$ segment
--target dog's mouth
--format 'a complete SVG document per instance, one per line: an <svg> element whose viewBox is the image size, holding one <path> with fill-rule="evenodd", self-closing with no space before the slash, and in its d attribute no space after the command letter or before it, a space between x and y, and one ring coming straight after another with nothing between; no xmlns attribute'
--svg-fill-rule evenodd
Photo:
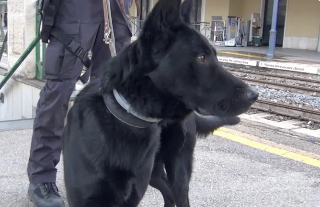
<svg viewBox="0 0 320 207"><path fill-rule="evenodd" d="M224 99L218 103L217 106L218 110L222 112L223 113L228 113L229 110L231 106L231 100L227 99Z"/></svg>
<svg viewBox="0 0 320 207"><path fill-rule="evenodd" d="M224 99L219 102L215 104L211 105L211 107L207 108L197 107L195 111L201 115L207 116L211 116L224 117L236 116L246 111L249 107L250 106L242 105L240 101L240 103L236 105L232 102L235 100L229 99Z"/></svg>
<svg viewBox="0 0 320 207"><path fill-rule="evenodd" d="M199 114L207 116L214 116L227 115L230 110L231 106L231 101L228 99L223 99L223 100L217 103L212 105L207 109L203 108L198 106L195 111L197 111Z"/></svg>
<svg viewBox="0 0 320 207"><path fill-rule="evenodd" d="M212 115L210 112L200 107L198 107L194 110L199 114L204 116L208 116Z"/></svg>

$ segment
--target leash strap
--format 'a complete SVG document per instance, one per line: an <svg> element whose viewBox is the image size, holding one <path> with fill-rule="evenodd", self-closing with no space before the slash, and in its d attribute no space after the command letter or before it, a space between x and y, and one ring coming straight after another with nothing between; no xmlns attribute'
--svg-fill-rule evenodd
<svg viewBox="0 0 320 207"><path fill-rule="evenodd" d="M104 36L103 41L107 44L109 45L110 53L112 57L116 56L116 52L114 32L113 28L111 11L110 2L109 0L102 0L103 2L103 9L105 26L104 29ZM138 13L137 17L134 17L125 13L124 4L123 0L119 0L119 3L121 11L129 18L134 19L138 18L138 15L139 17L141 12L140 7L139 0L135 0L135 2L137 9L137 13ZM81 82L85 84L88 80L91 73L91 67L87 67L87 69L80 78ZM85 66L88 66L84 62L85 61L81 61L83 62ZM87 57L86 62L91 60L87 60Z"/></svg>
<svg viewBox="0 0 320 207"><path fill-rule="evenodd" d="M138 128L147 128L154 124L158 124L157 123L162 120L148 118L146 117L142 117L137 113L133 110L132 110L130 106L121 95L115 90L113 90L113 94L115 102L111 97L106 95L102 95L105 103L107 107L110 112L114 116L119 120L128 125ZM103 41L109 45L110 52L112 57L116 56L115 40L111 13L110 0L103 0L104 19L105 23L104 33L104 37ZM139 2L139 0L135 0L138 15L135 17L129 15L125 12L123 0L119 0L120 10L121 8L122 13L126 15L129 19L135 19L139 17L141 12ZM117 106L120 105L122 109Z"/></svg>
<svg viewBox="0 0 320 207"><path fill-rule="evenodd" d="M68 35L62 30L56 27L55 26L51 32L52 36L53 36L57 39L72 53L78 58L80 59L83 64L87 69L85 73L81 76L79 77L80 81L84 84L88 81L90 73L91 60L88 58L88 54L81 45L80 43L76 42L72 36Z"/></svg>
<svg viewBox="0 0 320 207"><path fill-rule="evenodd" d="M109 0L101 0L103 1L104 19L105 24L104 33L104 37L103 41L107 44L109 45L110 51L112 57L116 56L115 40L113 27L111 11L110 2ZM137 10L137 15L136 17L129 15L125 12L124 5L124 0L119 0L120 10L121 8L122 13L126 15L128 18L132 19L136 19L140 16L141 12L139 1L140 0L135 0L135 2Z"/></svg>
<svg viewBox="0 0 320 207"><path fill-rule="evenodd" d="M108 0L101 0L103 1L104 19L105 24L104 33L104 37L103 41L107 44L109 45L110 52L112 57L116 56L115 40L113 28L111 12L110 1Z"/></svg>

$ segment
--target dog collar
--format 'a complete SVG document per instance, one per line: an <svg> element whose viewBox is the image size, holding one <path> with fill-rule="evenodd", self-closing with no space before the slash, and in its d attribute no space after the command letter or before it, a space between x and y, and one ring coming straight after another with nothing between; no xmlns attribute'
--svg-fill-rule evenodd
<svg viewBox="0 0 320 207"><path fill-rule="evenodd" d="M132 108L132 107L122 95L115 89L113 89L113 93L114 99L107 95L103 95L103 98L106 105L111 114L112 114L118 119L124 123L131 126L138 128L146 128L161 121L161 119L146 117L140 114Z"/></svg>

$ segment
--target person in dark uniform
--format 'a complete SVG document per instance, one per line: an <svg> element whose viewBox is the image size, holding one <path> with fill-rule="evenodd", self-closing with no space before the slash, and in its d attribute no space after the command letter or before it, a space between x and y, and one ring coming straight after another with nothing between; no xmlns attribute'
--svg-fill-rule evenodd
<svg viewBox="0 0 320 207"><path fill-rule="evenodd" d="M46 82L40 93L40 98L37 105L36 114L34 122L29 161L27 168L28 177L30 182L28 192L29 199L38 207L57 207L64 206L64 202L60 196L56 184L56 175L57 171L56 166L60 162L61 148L61 137L63 132L64 122L68 107L68 103L82 70L83 66L82 61L64 47L64 45L55 38L51 36L50 41L47 47L44 66ZM104 26L104 20L102 0L62 0L58 13L55 25L67 34L72 36L74 40L81 44L85 51L92 50L92 60L90 81L99 80L102 71L98 70L100 65L111 57L108 45L103 42ZM132 34L130 24L130 20L122 11L119 0L109 0L110 2L115 39L116 51L118 52L130 43ZM129 14L129 8L132 4L132 0L123 0L125 13Z"/></svg>

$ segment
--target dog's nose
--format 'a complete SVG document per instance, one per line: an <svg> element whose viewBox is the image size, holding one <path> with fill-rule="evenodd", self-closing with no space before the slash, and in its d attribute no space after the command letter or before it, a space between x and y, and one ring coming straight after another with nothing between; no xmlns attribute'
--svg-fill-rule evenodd
<svg viewBox="0 0 320 207"><path fill-rule="evenodd" d="M257 91L250 87L247 87L245 91L245 95L246 99L251 103L254 103L258 98L259 97L259 93Z"/></svg>

